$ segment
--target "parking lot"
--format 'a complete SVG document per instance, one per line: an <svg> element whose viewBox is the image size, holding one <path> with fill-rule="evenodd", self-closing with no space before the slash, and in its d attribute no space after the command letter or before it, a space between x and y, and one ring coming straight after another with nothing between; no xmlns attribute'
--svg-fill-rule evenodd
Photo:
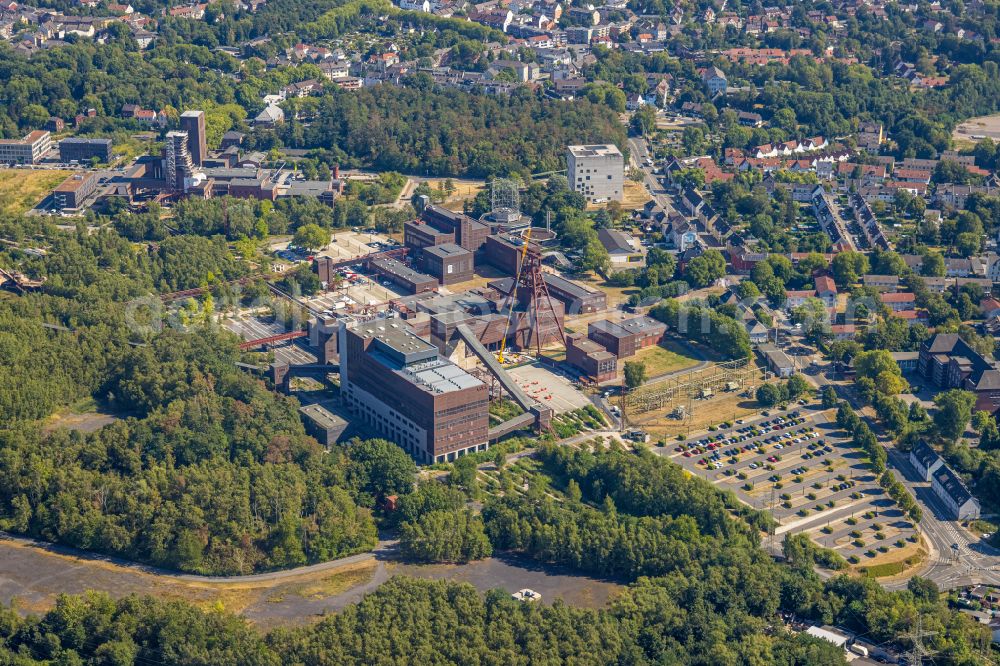
<svg viewBox="0 0 1000 666"><path fill-rule="evenodd" d="M407 293L397 286L386 281L379 283L376 276L365 276L355 274L355 278L351 280L345 279L338 289L316 295L305 300L312 307L320 311L331 310L340 310L350 306L366 306L386 303L390 300L404 296Z"/></svg>
<svg viewBox="0 0 1000 666"><path fill-rule="evenodd" d="M383 234L375 233L361 233L353 231L338 231L333 236L329 245L317 255L322 256L329 256L336 261L361 257L370 253L382 251L398 247L398 243Z"/></svg>
<svg viewBox="0 0 1000 666"><path fill-rule="evenodd" d="M744 502L755 508L768 511L780 522L775 534L806 532L820 545L836 550L851 562L864 564L880 557L916 550L918 541L914 527L878 484L863 455L837 426L831 413L814 406L800 406L757 418L664 447L660 451L692 473L733 492Z"/></svg>

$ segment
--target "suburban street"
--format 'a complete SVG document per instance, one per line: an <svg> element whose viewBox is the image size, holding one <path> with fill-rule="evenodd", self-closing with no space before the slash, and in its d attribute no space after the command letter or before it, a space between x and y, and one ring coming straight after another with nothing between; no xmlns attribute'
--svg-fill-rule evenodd
<svg viewBox="0 0 1000 666"><path fill-rule="evenodd" d="M935 581L942 590L978 584L1000 585L1000 551L977 539L953 521L947 519L943 506L934 494L928 483L920 482L906 455L892 446L886 446L891 467L922 506L923 512L920 528L930 548L927 565L917 574ZM905 581L885 587L905 587Z"/></svg>
<svg viewBox="0 0 1000 666"><path fill-rule="evenodd" d="M929 483L919 481L917 474L910 464L906 454L896 449L894 445L883 441L889 460L889 469L902 481L917 500L923 511L919 526L929 550L927 561L921 569L912 573L932 580L942 589L951 589L978 584L1000 585L1000 551L977 539L954 521L948 519L944 508L933 492ZM827 384L833 385L840 398L845 399L857 410L861 407L849 387L829 381L823 371L809 378L821 388ZM885 588L898 589L906 586L906 579L886 583Z"/></svg>
<svg viewBox="0 0 1000 666"><path fill-rule="evenodd" d="M647 167L644 163L649 154L648 143L644 137L631 137L628 141L631 153L631 159L634 166L642 170L644 177L644 183L656 202L668 214L675 212L671 201L653 171L653 167Z"/></svg>

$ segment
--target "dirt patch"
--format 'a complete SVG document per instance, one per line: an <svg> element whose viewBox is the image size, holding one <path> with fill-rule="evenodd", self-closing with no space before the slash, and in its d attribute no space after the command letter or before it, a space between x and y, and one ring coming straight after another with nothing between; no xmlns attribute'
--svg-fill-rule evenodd
<svg viewBox="0 0 1000 666"><path fill-rule="evenodd" d="M627 178L626 178L624 186L623 200L622 205L625 209L633 210L641 208L653 198L648 191L644 183L639 183Z"/></svg>
<svg viewBox="0 0 1000 666"><path fill-rule="evenodd" d="M100 411L94 401L87 399L57 411L48 417L43 426L43 432L47 434L61 428L89 433L94 432L107 425L112 423L122 417L106 412Z"/></svg>
<svg viewBox="0 0 1000 666"><path fill-rule="evenodd" d="M622 587L616 583L573 574L567 571L518 558L495 557L463 565L410 565L390 563L387 567L390 574L402 574L420 578L439 579L470 583L482 592L499 587L511 593L526 587L542 594L542 603L549 604L556 599L561 599L568 604L579 607L598 608L606 606L609 601Z"/></svg>
<svg viewBox="0 0 1000 666"><path fill-rule="evenodd" d="M264 623L301 621L312 613L297 613L298 609L316 599L339 595L354 587L365 585L374 575L377 563L371 560L346 564L342 567L274 580L246 582L205 582L186 580L168 575L158 575L97 558L78 557L8 540L0 542L0 603L15 603L22 612L40 613L52 608L59 593L79 594L89 590L105 592L115 597L147 594L160 598L183 600L205 609L220 609L246 615L253 621Z"/></svg>
<svg viewBox="0 0 1000 666"><path fill-rule="evenodd" d="M970 147L984 138L989 138L995 141L1000 140L1000 114L992 114L994 115L976 117L967 120L956 127L952 136L957 148Z"/></svg>
<svg viewBox="0 0 1000 666"><path fill-rule="evenodd" d="M450 192L446 190L447 179L440 180L431 180L427 182L428 186L433 190L440 190L444 192L446 197L440 205L457 212L462 212L464 202L473 200L485 186L484 181L475 181L451 179L451 183L454 189Z"/></svg>
<svg viewBox="0 0 1000 666"><path fill-rule="evenodd" d="M373 577L377 564L374 560L347 566L331 575L320 575L313 579L306 578L291 584L275 586L272 592L265 597L267 602L276 603L284 600L289 596L296 596L306 599L318 600L337 595L350 589L368 582Z"/></svg>
<svg viewBox="0 0 1000 666"><path fill-rule="evenodd" d="M172 575L158 575L98 558L79 557L8 539L0 541L0 603L13 605L22 613L42 613L52 608L59 594L81 594L88 590L104 592L116 598L133 594L183 600L205 609L222 610L242 615L252 622L266 628L307 623L354 603L396 574L433 579L444 579L472 583L482 592L499 587L511 592L527 587L543 593L543 604L560 597L570 604L588 607L603 607L621 587L617 583L594 579L530 562L500 558L493 558L464 565L413 565L373 559L345 563L336 568L271 580L244 582L207 582L186 580Z"/></svg>

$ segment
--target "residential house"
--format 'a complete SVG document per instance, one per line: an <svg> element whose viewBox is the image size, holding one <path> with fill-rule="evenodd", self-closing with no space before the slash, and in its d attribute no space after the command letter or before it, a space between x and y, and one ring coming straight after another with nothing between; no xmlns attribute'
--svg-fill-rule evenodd
<svg viewBox="0 0 1000 666"><path fill-rule="evenodd" d="M817 294L815 290L792 290L786 292L785 310L789 310L801 306L810 298L815 298Z"/></svg>
<svg viewBox="0 0 1000 666"><path fill-rule="evenodd" d="M816 297L823 301L828 308L832 308L836 306L838 293L836 285L833 279L827 276L819 276L815 278Z"/></svg>
<svg viewBox="0 0 1000 666"><path fill-rule="evenodd" d="M264 109L255 117L253 122L255 127L271 128L276 126L284 121L285 117L284 111L279 106L273 105L269 105Z"/></svg>
<svg viewBox="0 0 1000 666"><path fill-rule="evenodd" d="M726 92L728 85L728 81L726 76L717 66L711 66L703 71L702 76L702 82L708 92L712 96Z"/></svg>
<svg viewBox="0 0 1000 666"><path fill-rule="evenodd" d="M622 231L610 229L599 229L598 238L610 255L612 267L623 268L635 268L642 267L645 263L645 254L641 246L632 235Z"/></svg>
<svg viewBox="0 0 1000 666"><path fill-rule="evenodd" d="M925 482L930 482L934 474L944 463L943 459L939 455L924 439L920 439L913 447L909 454L909 461L921 480Z"/></svg>
<svg viewBox="0 0 1000 666"><path fill-rule="evenodd" d="M954 520L966 520L979 519L981 512L980 504L972 495L956 472L947 465L942 463L933 474L931 481L933 490L937 496L948 508Z"/></svg>
<svg viewBox="0 0 1000 666"><path fill-rule="evenodd" d="M898 312L908 310L913 310L915 306L915 294L908 292L886 292L880 294L880 298L881 302L890 308L894 312Z"/></svg>

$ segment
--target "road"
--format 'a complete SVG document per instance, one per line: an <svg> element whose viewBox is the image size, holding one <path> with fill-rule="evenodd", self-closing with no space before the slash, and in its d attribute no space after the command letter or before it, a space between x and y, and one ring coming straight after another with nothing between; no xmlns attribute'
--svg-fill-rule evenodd
<svg viewBox="0 0 1000 666"><path fill-rule="evenodd" d="M934 581L943 590L978 584L1000 585L1000 551L977 539L961 527L957 522L950 520L943 506L926 482L921 481L909 463L907 455L900 451L890 442L881 441L888 454L888 467L904 484L921 505L922 517L918 525L930 550L925 566L912 573ZM848 401L859 412L861 406L851 387L832 383L822 371L811 378L819 387L829 384L834 386L840 398ZM884 587L891 589L904 588L907 580L887 582Z"/></svg>
<svg viewBox="0 0 1000 666"><path fill-rule="evenodd" d="M920 481L916 472L911 466L906 455L892 446L887 446L889 461L896 475L919 501L923 509L920 527L930 548L928 564L917 574L934 581L942 590L978 584L1000 585L1000 551L977 539L954 521L948 519L945 510L928 483ZM904 582L897 585L902 588Z"/></svg>
<svg viewBox="0 0 1000 666"><path fill-rule="evenodd" d="M632 163L644 173L644 183L658 205L669 215L675 212L672 202L653 171L653 167L648 167L643 163L650 156L647 139L640 137L632 137L628 139Z"/></svg>

